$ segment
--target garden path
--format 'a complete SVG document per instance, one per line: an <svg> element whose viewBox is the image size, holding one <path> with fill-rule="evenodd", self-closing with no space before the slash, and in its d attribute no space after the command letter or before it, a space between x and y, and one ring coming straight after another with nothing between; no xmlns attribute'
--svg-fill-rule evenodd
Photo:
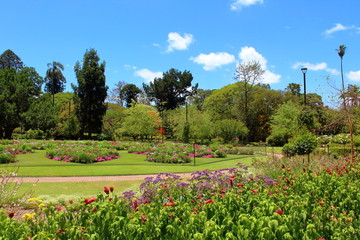
<svg viewBox="0 0 360 240"><path fill-rule="evenodd" d="M149 175L130 175L108 176L83 176L61 177L22 177L14 178L11 180L16 181L20 181L24 183L37 183L46 182L92 182L113 181L124 181L139 180L143 180L148 177L155 177L158 175L156 174L153 174ZM176 173L176 175L178 175L182 178L189 178L191 177L191 173Z"/></svg>

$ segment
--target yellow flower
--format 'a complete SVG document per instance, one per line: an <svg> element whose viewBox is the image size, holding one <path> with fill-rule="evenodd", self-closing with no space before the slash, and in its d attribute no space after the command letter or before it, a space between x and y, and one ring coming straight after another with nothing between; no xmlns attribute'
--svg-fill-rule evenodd
<svg viewBox="0 0 360 240"><path fill-rule="evenodd" d="M26 201L29 203L29 207L38 207L42 205L43 205L43 201L37 198L30 198Z"/></svg>
<svg viewBox="0 0 360 240"><path fill-rule="evenodd" d="M26 201L31 202L37 202L35 203L39 204L43 203L43 201L37 198L30 198Z"/></svg>
<svg viewBox="0 0 360 240"><path fill-rule="evenodd" d="M26 220L31 220L35 215L35 213L27 213L23 215L22 218L24 218Z"/></svg>

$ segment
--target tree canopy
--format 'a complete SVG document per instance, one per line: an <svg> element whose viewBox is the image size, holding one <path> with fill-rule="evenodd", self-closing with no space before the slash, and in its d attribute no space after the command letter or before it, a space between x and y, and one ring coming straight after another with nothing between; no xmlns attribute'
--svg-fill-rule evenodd
<svg viewBox="0 0 360 240"><path fill-rule="evenodd" d="M174 109L181 105L185 104L186 98L194 94L198 88L198 84L192 85L193 75L188 71L182 72L173 68L163 74L163 77L159 78L155 78L149 85L143 84L144 90L149 98L154 101L159 110L161 108L167 110Z"/></svg>
<svg viewBox="0 0 360 240"><path fill-rule="evenodd" d="M86 50L82 62L77 62L74 68L78 82L78 86L72 85L75 94L76 114L80 124L81 130L80 132L82 136L86 132L91 137L92 133L100 133L102 128L102 121L103 117L106 112L106 106L104 103L107 96L107 90L105 74L105 62L99 63L100 59L95 49Z"/></svg>
<svg viewBox="0 0 360 240"><path fill-rule="evenodd" d="M12 68L16 70L22 69L24 66L23 62L21 60L12 50L9 49L0 55L0 69Z"/></svg>

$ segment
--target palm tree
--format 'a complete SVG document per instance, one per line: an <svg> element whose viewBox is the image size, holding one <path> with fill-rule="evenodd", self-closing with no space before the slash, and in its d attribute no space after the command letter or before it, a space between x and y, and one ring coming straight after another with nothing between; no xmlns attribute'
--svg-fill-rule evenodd
<svg viewBox="0 0 360 240"><path fill-rule="evenodd" d="M66 79L63 74L62 71L64 70L64 66L61 63L53 61L52 63L47 63L48 68L45 79L46 83L45 88L45 92L51 92L53 96L53 106L54 104L54 96L56 93L63 92L65 88L64 84L66 83Z"/></svg>
<svg viewBox="0 0 360 240"><path fill-rule="evenodd" d="M342 90L344 93L345 89L344 85L343 70L343 56L345 55L346 47L345 45L340 45L338 50L337 48L336 51L337 51L339 56L340 56L341 62L341 70L342 86Z"/></svg>

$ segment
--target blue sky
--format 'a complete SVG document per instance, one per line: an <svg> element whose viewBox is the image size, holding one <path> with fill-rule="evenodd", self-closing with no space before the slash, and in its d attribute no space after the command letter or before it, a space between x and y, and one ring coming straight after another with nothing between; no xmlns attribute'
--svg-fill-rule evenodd
<svg viewBox="0 0 360 240"><path fill-rule="evenodd" d="M65 66L64 74L67 80L67 91L72 91L70 84L77 82L73 69L76 62L81 61L86 50L90 48L96 49L100 58L106 62L106 76L109 89L113 89L118 81L133 83L140 87L143 82L147 83L172 67L181 71L188 70L193 74L194 80L203 89L217 89L234 82L234 73L239 62L257 60L266 71L262 80L276 90L284 90L289 83L299 83L303 86L303 76L299 68L307 67L307 92L315 92L323 96L325 104L334 106L331 98L341 86L340 67L340 59L335 50L342 44L348 47L344 59L345 84L360 84L360 20L359 16L360 1L352 0L303 0L299 1L289 0L105 0L64 0L60 1L38 0L20 0L16 1L1 1L0 5L3 21L0 40L0 52L10 49L16 53L27 66L35 67L41 76L45 76L48 62L59 61Z"/></svg>

